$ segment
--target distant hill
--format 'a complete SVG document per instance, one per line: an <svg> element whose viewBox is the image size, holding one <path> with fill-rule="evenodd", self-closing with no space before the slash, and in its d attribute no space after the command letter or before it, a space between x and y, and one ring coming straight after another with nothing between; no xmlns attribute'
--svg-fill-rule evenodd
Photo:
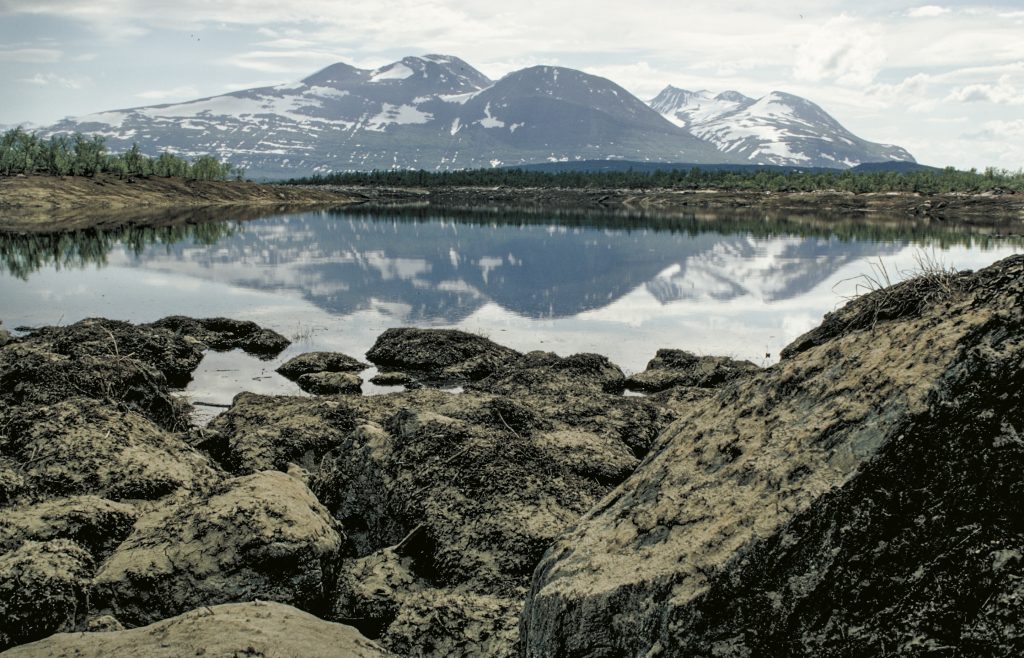
<svg viewBox="0 0 1024 658"><path fill-rule="evenodd" d="M624 160L586 160L582 161L537 163L508 167L528 171L551 172L621 172L625 171L644 172L667 171L677 170L684 171L696 168L706 171L754 172L767 171L782 173L815 172L835 172L836 168L772 165L685 163L628 161ZM914 171L941 171L941 169L916 163L888 161L884 162L863 163L848 170L854 172L866 172L889 171L899 173Z"/></svg>

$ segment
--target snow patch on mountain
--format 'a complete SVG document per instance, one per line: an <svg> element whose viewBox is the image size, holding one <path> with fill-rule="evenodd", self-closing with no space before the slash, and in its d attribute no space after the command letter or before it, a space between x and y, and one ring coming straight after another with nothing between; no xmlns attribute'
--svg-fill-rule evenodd
<svg viewBox="0 0 1024 658"><path fill-rule="evenodd" d="M403 63L399 62L381 68L374 71L370 78L370 82L379 82L393 80L403 80L412 76L415 72Z"/></svg>

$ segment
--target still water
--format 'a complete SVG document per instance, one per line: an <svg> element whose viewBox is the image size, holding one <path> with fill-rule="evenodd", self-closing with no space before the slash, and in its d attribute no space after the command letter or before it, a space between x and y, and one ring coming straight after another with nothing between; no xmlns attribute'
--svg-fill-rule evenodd
<svg viewBox="0 0 1024 658"><path fill-rule="evenodd" d="M663 220L596 216L392 214L334 211L278 215L252 221L44 236L0 236L0 318L6 328L67 323L94 316L143 322L174 314L249 319L276 330L295 341L278 359L266 362L237 353L208 354L187 391L197 400L226 404L238 390L297 393L298 388L272 371L284 360L307 350L333 350L361 358L384 328L399 326L450 327L478 333L519 350L549 350L563 355L584 351L604 354L628 372L640 370L660 346L744 358L765 365L774 362L780 349L839 305L882 266L893 282L912 271L921 253L957 269L976 269L1024 249L1021 242L935 229L889 227L880 229L822 223L813 228L780 225L740 215Z"/></svg>

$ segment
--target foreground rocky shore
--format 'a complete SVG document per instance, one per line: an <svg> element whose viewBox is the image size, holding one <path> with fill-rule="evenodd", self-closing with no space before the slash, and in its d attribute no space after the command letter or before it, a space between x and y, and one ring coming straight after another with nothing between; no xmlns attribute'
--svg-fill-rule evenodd
<svg viewBox="0 0 1024 658"><path fill-rule="evenodd" d="M494 656L1017 655L1024 649L1024 518L1016 507L1023 491L1024 257L1013 257L977 273L932 272L856 299L788 347L772 368L662 349L644 372L629 377L602 356L516 352L478 336L443 330L389 329L366 355L385 381L405 383L404 392L368 397L357 394L363 362L338 354L303 354L280 368L313 395L276 397L242 393L206 429L189 425L188 405L171 390L186 383L206 350L241 349L260 356L280 353L288 340L249 322L172 317L145 326L97 319L0 340L0 650L16 655L337 655Z"/></svg>

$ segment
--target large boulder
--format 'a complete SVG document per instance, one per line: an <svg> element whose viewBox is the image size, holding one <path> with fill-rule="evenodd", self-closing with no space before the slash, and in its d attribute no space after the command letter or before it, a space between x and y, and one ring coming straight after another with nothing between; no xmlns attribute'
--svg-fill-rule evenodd
<svg viewBox="0 0 1024 658"><path fill-rule="evenodd" d="M132 505L116 502L93 496L77 496L50 500L19 508L5 509L0 520L0 554L16 549L27 541L45 542L56 539L70 539L85 549L99 562L128 536L139 513Z"/></svg>
<svg viewBox="0 0 1024 658"><path fill-rule="evenodd" d="M515 350L499 345L482 336L456 330L444 329L392 328L380 335L367 354L368 359L383 370L395 370L414 375L428 383L463 383L480 379L520 356Z"/></svg>
<svg viewBox="0 0 1024 658"><path fill-rule="evenodd" d="M93 566L93 559L84 549L66 538L43 542L25 541L18 548L0 555L0 651L14 645L33 641L59 631L72 630L83 619L88 606L88 595Z"/></svg>
<svg viewBox="0 0 1024 658"><path fill-rule="evenodd" d="M294 463L314 471L320 460L327 452L341 443L356 426L356 410L348 400L285 396L266 396L246 392L236 395L229 409L215 418L208 427L204 441L206 449L228 470L236 474L247 474L264 470L286 470L289 463Z"/></svg>
<svg viewBox="0 0 1024 658"><path fill-rule="evenodd" d="M40 641L14 648L3 655L13 658L40 656L87 658L106 658L110 656L133 656L149 658L177 658L181 656L240 656L245 655L299 658L310 656L344 656L348 658L378 658L389 654L348 626L321 620L310 614L281 603L269 602L256 602L206 606L139 628L103 632L77 633L59 633Z"/></svg>
<svg viewBox="0 0 1024 658"><path fill-rule="evenodd" d="M298 386L304 391L316 395L361 394L362 379L356 374L349 372L315 372L300 375L297 380Z"/></svg>
<svg viewBox="0 0 1024 658"><path fill-rule="evenodd" d="M325 583L329 583L344 542L330 515L300 480L278 472L262 472L228 481L210 495L167 506L139 519L130 535L104 563L94 579L93 608L131 624L146 624L199 606L256 599L275 600L317 612L325 607Z"/></svg>
<svg viewBox="0 0 1024 658"><path fill-rule="evenodd" d="M786 350L778 365L731 383L695 406L661 436L640 468L548 551L536 572L521 623L521 655L640 656L669 652L684 655L869 655L947 652L951 655L1014 655L1024 649L1024 627L1006 621L1019 618L1024 525L1014 505L1024 491L1024 403L1024 257L1014 257L975 274L927 273L913 281L857 299Z"/></svg>
<svg viewBox="0 0 1024 658"><path fill-rule="evenodd" d="M21 479L20 496L55 497L92 494L115 500L130 499L157 499L176 491L201 491L218 482L222 476L206 456L196 451L176 435L169 433L138 413L118 410L103 402L88 398L72 398L55 404L13 407L5 412L6 436L0 444L0 454L18 466Z"/></svg>

